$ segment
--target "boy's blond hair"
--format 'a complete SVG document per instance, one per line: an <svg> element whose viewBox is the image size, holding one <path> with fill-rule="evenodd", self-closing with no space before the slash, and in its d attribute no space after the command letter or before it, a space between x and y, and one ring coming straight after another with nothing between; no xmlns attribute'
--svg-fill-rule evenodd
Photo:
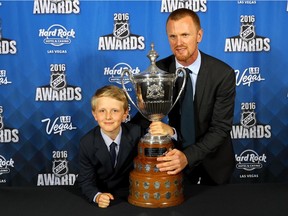
<svg viewBox="0 0 288 216"><path fill-rule="evenodd" d="M126 111L128 110L128 100L126 95L124 91L120 88L116 86L112 85L107 85L105 86L100 88L96 91L92 97L91 102L92 111L94 112L96 108L96 99L102 97L109 97L117 100L123 102L123 107L125 112Z"/></svg>

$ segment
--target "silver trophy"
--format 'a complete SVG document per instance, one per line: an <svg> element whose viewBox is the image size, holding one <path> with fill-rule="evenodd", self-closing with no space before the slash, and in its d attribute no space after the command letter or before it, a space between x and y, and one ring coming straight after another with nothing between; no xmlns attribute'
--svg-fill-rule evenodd
<svg viewBox="0 0 288 216"><path fill-rule="evenodd" d="M173 73L169 73L160 69L156 65L156 59L158 58L158 54L154 49L154 45L152 42L151 49L147 56L150 60L151 64L145 71L138 74L133 75L128 69L124 70L121 75L122 86L129 100L144 117L151 121L161 121L170 111L174 106L179 99L182 93L186 83L186 77L187 75L185 69L179 68ZM127 90L125 86L124 77L126 74L133 85L136 96L136 104L132 99ZM173 91L177 77L184 76L181 88L176 98L173 103ZM146 136L147 139L151 138L153 140L151 136L148 133Z"/></svg>
<svg viewBox="0 0 288 216"><path fill-rule="evenodd" d="M181 172L175 175L169 175L165 172L160 172L157 166L157 157L162 155L174 147L170 136L154 135L147 133L138 144L138 154L134 161L134 170L130 171L129 181L130 181L128 202L137 206L153 208L168 207L177 205L183 202L182 176ZM151 121L161 121L169 112L174 106L179 99L186 83L186 71L182 68L177 69L175 73L168 73L160 69L156 65L156 60L158 55L154 49L154 45L152 42L150 51L147 56L150 60L151 64L146 71L134 75L127 69L122 71L121 78L123 89L130 101L144 117ZM136 104L131 98L125 86L124 78L126 74L133 85L136 96ZM182 85L177 97L173 101L173 91L176 80L181 74L183 78Z"/></svg>

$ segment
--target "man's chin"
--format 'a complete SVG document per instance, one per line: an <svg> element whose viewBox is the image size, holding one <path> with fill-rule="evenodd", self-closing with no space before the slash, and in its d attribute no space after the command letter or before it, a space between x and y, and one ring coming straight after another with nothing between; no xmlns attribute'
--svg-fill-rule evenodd
<svg viewBox="0 0 288 216"><path fill-rule="evenodd" d="M179 61L186 62L187 61L187 57L182 55L175 55L177 60Z"/></svg>
<svg viewBox="0 0 288 216"><path fill-rule="evenodd" d="M178 60L185 61L187 60L187 56L184 52L180 52L178 51L174 53L176 54L175 55Z"/></svg>

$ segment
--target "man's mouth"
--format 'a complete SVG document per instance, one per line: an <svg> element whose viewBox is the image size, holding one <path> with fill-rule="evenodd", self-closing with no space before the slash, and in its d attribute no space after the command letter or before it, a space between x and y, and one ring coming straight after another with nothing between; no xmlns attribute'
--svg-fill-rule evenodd
<svg viewBox="0 0 288 216"><path fill-rule="evenodd" d="M176 47L176 51L180 53L182 53L187 49L184 47Z"/></svg>

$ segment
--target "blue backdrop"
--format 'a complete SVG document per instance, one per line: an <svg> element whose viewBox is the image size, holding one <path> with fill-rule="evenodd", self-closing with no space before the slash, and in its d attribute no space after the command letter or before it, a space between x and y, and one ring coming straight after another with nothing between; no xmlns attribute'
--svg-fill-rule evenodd
<svg viewBox="0 0 288 216"><path fill-rule="evenodd" d="M232 181L236 183L247 182L282 182L288 180L288 111L287 107L288 87L287 59L288 41L288 1L236 0L227 1L205 0L128 0L124 1L94 0L54 0L16 1L0 0L0 186L49 185L73 185L78 172L78 148L80 137L97 124L91 115L90 98L97 88L107 84L120 85L120 74L125 67L136 73L146 70L150 63L147 56L152 42L161 59L171 54L165 31L165 21L170 12L181 7L191 8L201 17L204 36L200 46L201 50L226 62L235 69L237 90L233 128L231 132L237 162ZM134 115L136 111L131 105L130 116Z"/></svg>

